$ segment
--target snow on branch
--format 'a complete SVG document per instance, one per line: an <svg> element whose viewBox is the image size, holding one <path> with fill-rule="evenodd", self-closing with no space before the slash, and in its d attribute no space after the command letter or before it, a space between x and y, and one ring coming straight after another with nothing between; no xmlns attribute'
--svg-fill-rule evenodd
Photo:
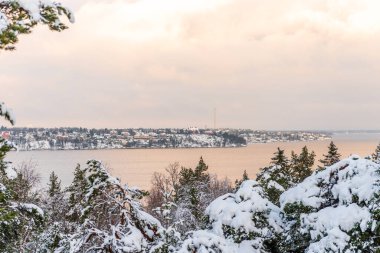
<svg viewBox="0 0 380 253"><path fill-rule="evenodd" d="M66 16L72 24L74 21L74 15L69 9L61 5L61 3L55 2L48 0L0 0L0 49L12 50L16 48L12 45L18 41L18 35L30 33L32 28L38 24L43 24L48 25L51 30L56 31L61 31L67 28L66 24L62 23L61 16Z"/></svg>
<svg viewBox="0 0 380 253"><path fill-rule="evenodd" d="M15 118L11 109L6 107L4 103L2 102L0 102L0 116L2 116L3 117L13 125L15 124ZM0 46L1 48L1 43Z"/></svg>

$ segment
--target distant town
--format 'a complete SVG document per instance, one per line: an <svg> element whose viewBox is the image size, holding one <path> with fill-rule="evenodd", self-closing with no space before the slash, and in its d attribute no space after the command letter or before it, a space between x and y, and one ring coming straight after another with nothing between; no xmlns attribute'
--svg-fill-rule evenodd
<svg viewBox="0 0 380 253"><path fill-rule="evenodd" d="M35 150L81 150L104 149L118 149L159 148L201 148L224 147L243 147L249 144L256 143L283 142L306 141L314 141L330 139L332 134L327 132L309 131L258 131L246 129L201 129L193 127L182 129L171 128L153 129L148 128L126 129L98 129L76 128L8 128L2 127L0 130L1 137L13 143L20 151Z"/></svg>

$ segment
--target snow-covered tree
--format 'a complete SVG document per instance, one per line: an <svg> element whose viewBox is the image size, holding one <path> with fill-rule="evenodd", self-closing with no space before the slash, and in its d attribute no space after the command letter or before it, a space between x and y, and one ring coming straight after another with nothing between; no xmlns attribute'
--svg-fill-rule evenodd
<svg viewBox="0 0 380 253"><path fill-rule="evenodd" d="M52 172L49 178L48 187L42 199L41 207L45 213L45 221L41 232L36 235L35 242L34 252L39 253L54 252L55 249L59 247L60 242L66 238L69 233L73 231L76 224L72 223L67 219L67 215L69 208L68 201L65 194L61 189L61 182L55 174L56 173Z"/></svg>
<svg viewBox="0 0 380 253"><path fill-rule="evenodd" d="M26 177L23 170L16 171L10 162L6 161L5 158L8 152L15 148L12 144L0 137L0 252L21 252L28 249L28 245L33 241L34 234L39 228L43 222L44 218L44 214L41 208L35 204L37 200L30 197L30 186L33 186L33 182L30 181L31 178ZM4 103L0 102L0 116L3 117L12 124L15 124L15 119L10 109L6 107Z"/></svg>
<svg viewBox="0 0 380 253"><path fill-rule="evenodd" d="M323 170L327 167L332 165L340 161L341 154L338 151L338 149L336 145L331 141L328 147L328 152L326 155L322 155L325 157L322 159L318 161L324 166L320 166L319 165L318 170Z"/></svg>
<svg viewBox="0 0 380 253"><path fill-rule="evenodd" d="M50 197L53 197L58 194L61 193L61 182L58 178L54 171L50 174L49 178L48 189L48 193Z"/></svg>
<svg viewBox="0 0 380 253"><path fill-rule="evenodd" d="M332 165L324 170L315 173L296 186L283 193L280 198L281 208L285 212L288 226L283 243L282 252L304 252L308 253L341 252L378 252L380 245L380 226L379 222L380 206L380 166L366 159L362 159L357 156L353 156Z"/></svg>
<svg viewBox="0 0 380 253"><path fill-rule="evenodd" d="M85 194L86 188L88 184L86 177L85 170L81 169L80 165L78 164L75 169L74 173L74 177L72 182L71 184L66 190L69 196L68 203L69 207L69 211L67 215L68 219L73 222L80 222L80 220L82 213L82 207L84 203Z"/></svg>
<svg viewBox="0 0 380 253"><path fill-rule="evenodd" d="M25 250L28 250L35 239L35 235L39 230L44 221L44 213L38 205L38 199L36 194L32 190L34 183L33 177L28 177L33 175L25 173L25 171L13 168L11 163L5 161L5 155L13 147L4 140L0 138L0 252L21 252Z"/></svg>
<svg viewBox="0 0 380 253"><path fill-rule="evenodd" d="M285 155L283 150L279 149L274 153L274 157L270 160L272 160L272 165L262 168L257 175L257 181L263 188L268 195L269 200L273 203L277 205L279 202L279 196L286 190L293 186L295 181L292 177L288 159Z"/></svg>
<svg viewBox="0 0 380 253"><path fill-rule="evenodd" d="M268 200L266 193L256 181L252 180L245 180L235 193L228 193L214 200L207 208L205 212L207 220L206 230L195 231L189 234L188 238L184 242L181 248L180 252L250 252L254 253L275 252L278 236L283 230L283 226L280 214L280 209Z"/></svg>
<svg viewBox="0 0 380 253"><path fill-rule="evenodd" d="M156 214L157 218L161 220L162 227L157 231L158 237L155 241L151 246L148 252L157 253L167 253L176 251L181 241L181 235L176 228L179 222L173 221L173 213L175 209L176 205L173 201L172 192L163 192L164 200L163 204L159 207L158 207L153 210Z"/></svg>
<svg viewBox="0 0 380 253"><path fill-rule="evenodd" d="M67 28L61 19L62 15L66 16L70 22L74 22L74 17L71 11L67 8L61 5L60 3L48 0L0 0L0 49L12 50L15 48L14 45L18 40L18 36L21 34L27 34L31 32L33 27L40 23L48 26L52 31L61 31Z"/></svg>
<svg viewBox="0 0 380 253"><path fill-rule="evenodd" d="M112 252L116 253L139 252L146 250L151 242L157 238L161 225L159 221L143 211L139 201L145 193L137 189L121 185L120 180L110 175L107 170L101 162L94 160L90 160L83 171L86 185L83 191L79 196L83 196L76 207L80 207L79 220L77 223L77 230L65 239L61 241L60 247L56 252ZM75 186L69 189L80 189Z"/></svg>
<svg viewBox="0 0 380 253"><path fill-rule="evenodd" d="M40 201L40 194L34 191L33 188L38 179L32 170L28 170L28 167L22 167L18 170L14 169L10 162L5 161L5 156L14 146L0 137L0 252L50 252L51 248L42 249L39 244L41 236L40 232L45 221L45 212L37 205ZM60 31L67 28L65 24L60 21L60 15L66 15L72 23L75 19L70 11L59 3L48 0L0 0L0 49L13 50L20 34L26 34L31 32L33 27L39 23L48 25L51 30ZM15 119L10 109L6 107L4 103L0 101L0 116L14 125Z"/></svg>
<svg viewBox="0 0 380 253"><path fill-rule="evenodd" d="M194 170L190 168L181 168L179 181L178 194L175 201L177 205L176 214L176 220L181 220L182 224L179 231L184 232L195 229L202 228L204 215L203 214L204 210L211 201L211 195L209 186L210 184L210 175L208 172L208 167L201 157L197 166Z"/></svg>

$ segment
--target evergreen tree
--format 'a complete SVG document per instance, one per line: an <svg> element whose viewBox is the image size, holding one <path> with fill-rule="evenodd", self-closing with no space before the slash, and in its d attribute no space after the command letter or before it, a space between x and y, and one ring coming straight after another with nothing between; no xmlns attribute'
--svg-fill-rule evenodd
<svg viewBox="0 0 380 253"><path fill-rule="evenodd" d="M67 214L70 220L76 222L74 221L78 222L81 215L81 206L84 200L84 193L87 186L87 183L85 175L85 171L81 169L79 163L75 168L73 181L71 184L66 190L67 193L69 193L69 197L68 204L70 208L70 210L68 214Z"/></svg>
<svg viewBox="0 0 380 253"><path fill-rule="evenodd" d="M48 186L48 193L50 197L53 197L61 192L61 182L58 178L54 171L50 174Z"/></svg>
<svg viewBox="0 0 380 253"><path fill-rule="evenodd" d="M37 205L40 201L39 195L32 191L35 182L33 177L33 173L29 174L22 170L17 171L12 167L10 162L5 161L6 154L14 147L4 139L0 138L0 252L52 252L47 250L41 251L37 250L38 242L38 236L45 221L45 212ZM14 0L10 1L0 1L0 49L13 50L20 34L25 34L30 33L33 27L40 23L48 25L51 30L60 31L67 28L60 20L60 16L63 14L73 21L73 14L66 8L62 7L60 3L54 2L31 0L25 1ZM14 125L15 119L10 109L6 107L4 103L0 101L0 116Z"/></svg>
<svg viewBox="0 0 380 253"><path fill-rule="evenodd" d="M26 34L31 33L33 27L40 23L48 26L52 31L62 31L68 27L61 21L60 16L63 15L67 17L71 22L74 22L73 14L66 8L57 2L53 2L49 3L46 1L28 0L27 2L18 0L11 1L0 1L0 49L12 50L14 49L14 45L17 41L20 34Z"/></svg>
<svg viewBox="0 0 380 253"><path fill-rule="evenodd" d="M275 204L279 205L279 198L282 193L294 185L294 180L291 174L289 161L285 154L284 150L278 148L274 155L274 156L271 160L271 166L265 167L261 169L257 176L257 181L267 194L270 201Z"/></svg>
<svg viewBox="0 0 380 253"><path fill-rule="evenodd" d="M372 155L372 161L374 161L376 163L380 163L380 144L379 142L378 146L377 146L375 151Z"/></svg>
<svg viewBox="0 0 380 253"><path fill-rule="evenodd" d="M166 192L162 195L164 195L164 199L163 204L159 207L155 208L154 211L159 219L161 220L162 227L157 233L159 236L156 241L152 244L149 252L154 253L164 253L175 252L181 241L181 235L176 229L178 223L173 220L173 212L176 206L176 205L172 200L172 192Z"/></svg>
<svg viewBox="0 0 380 253"><path fill-rule="evenodd" d="M380 166L366 159L361 159L357 156L353 156L338 163L330 166L324 170L313 174L302 182L281 195L281 208L284 212L285 221L288 225L281 243L281 252L309 253L348 252L362 252L377 253L380 246L380 225L377 221L380 217Z"/></svg>
<svg viewBox="0 0 380 253"><path fill-rule="evenodd" d="M196 229L202 227L204 217L203 212L209 202L210 188L210 175L207 171L208 167L203 160L202 156L197 166L194 170L190 168L181 168L179 182L178 192L178 196L176 196L176 203L178 207L176 213L177 218L183 220L183 223L180 229L181 232L189 231L191 229Z"/></svg>
<svg viewBox="0 0 380 253"><path fill-rule="evenodd" d="M277 150L278 151L274 153L274 157L271 158L271 162L274 166L275 165L279 166L284 169L288 169L289 165L289 160L285 155L285 150L283 150L278 147Z"/></svg>
<svg viewBox="0 0 380 253"><path fill-rule="evenodd" d="M314 164L316 154L313 152L315 151L309 152L307 146L303 146L301 153L298 155L293 151L292 150L290 163L292 178L293 176L293 181L296 183L302 182L304 179L312 174L312 167Z"/></svg>
<svg viewBox="0 0 380 253"><path fill-rule="evenodd" d="M236 179L235 182L235 191L240 188L240 186L244 181L249 180L249 177L247 172L246 171L245 169L242 176L242 178L240 180Z"/></svg>
<svg viewBox="0 0 380 253"><path fill-rule="evenodd" d="M57 252L142 252L146 250L150 244L159 238L158 232L161 228L160 222L142 210L139 200L147 193L136 189L121 185L120 180L111 176L107 170L101 162L94 160L87 161L87 167L83 170L86 183L84 190L76 184L68 189L71 196L76 195L72 191L75 189L81 191L77 196L82 196L81 201L74 207L78 208L80 217L75 222L77 229L61 241ZM81 179L83 171L77 170L79 175L77 179Z"/></svg>
<svg viewBox="0 0 380 253"><path fill-rule="evenodd" d="M221 241L227 240L237 244L246 245L244 252L277 253L276 249L278 242L279 234L283 232L283 226L280 216L280 208L276 206L268 200L268 196L259 184L253 180L245 180L235 193L228 193L214 200L206 209L207 227L210 231L217 231L216 234L222 238L214 238L216 245L222 246L225 250L217 251L210 250L204 252L235 252L231 249L228 249L227 245L223 246L218 241L222 239ZM185 241L183 245L195 250L191 252L203 252L199 249L212 245L212 238L201 238L201 242L196 242L193 237L190 245ZM200 243L200 246L194 246Z"/></svg>
<svg viewBox="0 0 380 253"><path fill-rule="evenodd" d="M325 168L334 164L340 161L341 154L338 151L338 149L336 145L331 141L328 148L328 152L327 155L323 155L324 157L323 159L319 160L320 164L321 162L323 166L319 166L318 169L318 171L324 170Z"/></svg>
<svg viewBox="0 0 380 253"><path fill-rule="evenodd" d="M44 221L44 213L41 208L37 205L38 199L32 196L36 196L30 192L30 182L28 182L28 178L24 178L22 173L16 170L12 167L11 163L4 160L6 155L13 147L5 140L0 138L0 252L20 252L24 250L28 250L28 245L32 244L35 238L34 236L41 227ZM24 193L22 195L18 194L20 192Z"/></svg>

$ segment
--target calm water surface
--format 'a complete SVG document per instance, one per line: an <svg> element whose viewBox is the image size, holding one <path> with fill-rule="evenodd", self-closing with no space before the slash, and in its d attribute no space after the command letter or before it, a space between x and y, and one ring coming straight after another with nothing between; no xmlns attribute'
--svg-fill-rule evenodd
<svg viewBox="0 0 380 253"><path fill-rule="evenodd" d="M183 166L194 168L201 156L209 166L209 170L221 177L227 177L232 180L240 177L245 169L252 178L258 172L259 168L267 166L270 160L277 147L285 149L289 155L292 149L298 153L303 146L307 145L310 150L315 150L318 161L327 150L327 147L330 141L312 142L273 143L261 144L253 144L243 148L220 148L198 149L135 149L113 150L91 150L69 151L34 151L12 152L8 155L8 159L18 166L23 162L31 162L35 164L37 170L40 174L42 183L46 183L48 177L51 171L55 171L61 179L64 185L68 185L72 179L72 173L78 163L84 166L85 162L89 159L96 159L101 160L108 165L111 169L112 174L122 179L122 181L134 186L138 186L145 189L149 188L152 175L155 171L163 172L170 163L178 162ZM336 134L333 139L344 158L352 154L356 154L364 157L372 153L375 149L380 140L380 134Z"/></svg>

